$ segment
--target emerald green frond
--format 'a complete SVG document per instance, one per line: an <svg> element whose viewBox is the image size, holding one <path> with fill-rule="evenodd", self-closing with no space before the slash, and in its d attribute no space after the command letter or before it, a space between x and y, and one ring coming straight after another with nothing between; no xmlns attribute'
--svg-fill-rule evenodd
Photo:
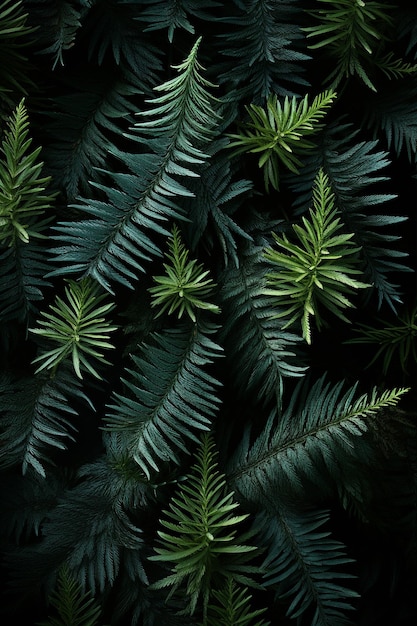
<svg viewBox="0 0 417 626"><path fill-rule="evenodd" d="M3 417L1 426L2 434L2 449L0 457L0 467L6 469L20 465L24 474L31 469L45 478L47 469L51 467L57 450L65 450L68 442L74 440L73 434L76 429L77 411L73 407L75 397L87 401L78 379L69 369L61 368L55 377L46 379L38 376L15 378L3 377L0 388L0 395Z"/></svg>
<svg viewBox="0 0 417 626"><path fill-rule="evenodd" d="M308 12L318 23L303 28L308 38L313 37L317 39L316 43L309 44L310 49L325 49L328 54L335 58L336 66L326 79L335 90L342 80L354 76L359 77L369 89L376 90L370 75L369 65L374 63L373 56L387 38L389 29L393 27L393 21L390 11L395 7L375 1L351 0L318 0L324 7Z"/></svg>
<svg viewBox="0 0 417 626"><path fill-rule="evenodd" d="M95 599L90 591L84 591L82 586L71 574L67 566L63 566L59 571L55 588L50 594L48 599L50 605L56 614L51 616L45 621L39 622L37 626L98 626L101 612L101 608L99 604Z"/></svg>
<svg viewBox="0 0 417 626"><path fill-rule="evenodd" d="M275 316L279 318L289 318L284 327L300 320L303 338L311 344L311 317L314 316L319 331L323 323L320 307L332 313L344 321L349 322L341 310L353 306L349 298L358 289L369 286L354 277L362 273L356 268L358 248L351 241L353 234L343 232L341 220L335 205L335 197L326 174L320 169L316 178L313 193L313 207L310 211L309 218L302 217L302 224L294 224L293 229L298 243L292 243L285 233L279 236L273 233L275 243L279 249L269 247L265 251L265 258L270 261L273 269L267 275L267 287L263 291L264 295L272 297L279 309Z"/></svg>
<svg viewBox="0 0 417 626"><path fill-rule="evenodd" d="M312 614L308 624L312 626L341 626L347 624L347 613L355 607L351 602L360 596L357 591L345 585L343 581L350 581L354 578L342 568L350 565L354 561L346 555L346 548L342 543L334 539L326 526L329 519L329 512L317 509L311 510L307 508L301 513L281 505L276 512L261 513L256 516L256 524L260 538L265 546L267 553L262 566L265 570L264 583L267 588L271 587L275 592L277 599L287 607L287 617L296 620L306 614Z"/></svg>
<svg viewBox="0 0 417 626"><path fill-rule="evenodd" d="M291 177L291 187L298 197L295 203L296 213L304 213L311 205L314 180L320 167L324 167L337 201L338 208L346 229L354 235L353 240L360 249L359 257L363 268L363 278L370 286L363 294L364 301L368 302L372 294L376 294L379 309L384 301L394 310L401 299L401 295L398 284L393 283L390 275L409 272L410 268L401 262L407 255L400 247L393 245L401 239L396 233L397 226L406 220L405 216L392 215L388 208L390 203L397 198L396 194L381 191L375 194L375 186L389 180L388 171L391 162L386 151L379 150L377 141L357 141L357 131L349 124L339 120L336 124L328 127L320 144L320 152L305 158L302 177Z"/></svg>
<svg viewBox="0 0 417 626"><path fill-rule="evenodd" d="M265 275L270 267L263 258L263 246L267 245L265 239L262 243L252 243L240 248L239 254L240 262L238 267L228 266L220 276L222 309L225 319L221 334L230 369L233 373L236 387L243 396L249 393L267 403L273 400L280 405L285 377L301 377L307 369L301 365L298 347L302 337L283 329L283 322L275 317L276 309L270 298L265 296L266 282Z"/></svg>
<svg viewBox="0 0 417 626"><path fill-rule="evenodd" d="M109 364L102 351L115 348L109 341L111 333L118 329L106 319L106 315L114 309L115 304L111 302L103 303L107 296L99 284L89 279L85 279L79 282L69 280L65 290L65 299L56 296L54 304L49 305L49 311L41 311L37 327L29 330L34 334L47 340L46 347L33 362L40 364L35 373L48 369L55 373L58 366L65 361L70 361L77 376L82 379L82 369L97 378L102 378L91 362L98 361L103 364ZM52 344L52 349L46 349Z"/></svg>
<svg viewBox="0 0 417 626"><path fill-rule="evenodd" d="M212 279L208 277L209 271L204 269L202 264L197 263L196 259L189 259L189 252L182 241L178 226L174 224L171 237L168 243L169 250L166 256L170 263L164 263L165 275L153 276L154 285L148 289L152 296L151 306L159 308L156 318L166 312L170 314L176 312L179 320L185 313L196 323L196 309L220 313L218 306L207 301L206 298L212 296L213 291L216 286Z"/></svg>
<svg viewBox="0 0 417 626"><path fill-rule="evenodd" d="M221 356L222 350L210 337L215 329L207 325L200 326L191 324L151 334L148 344L141 347L139 356L132 355L133 369L126 369L129 378L121 378L125 388L123 393L113 393L113 403L109 405L105 421L105 429L124 433L126 448L147 477L159 471L163 463L180 463L180 453L191 453L191 447L198 439L198 432L210 429L211 421L218 411L220 401L218 395L220 384L210 373L211 364Z"/></svg>
<svg viewBox="0 0 417 626"><path fill-rule="evenodd" d="M252 102L258 105L263 105L270 94L274 93L280 96L293 95L295 89L306 88L309 83L302 65L310 58L304 42L304 37L299 24L301 9L296 0L288 0L278 3L267 0L251 0L243 2L228 3L226 14L217 20L216 25L219 30L219 51L222 58L215 69L220 84L224 89L224 101L235 106L238 101Z"/></svg>
<svg viewBox="0 0 417 626"><path fill-rule="evenodd" d="M262 619L258 619L266 610L262 609L251 610L251 601L252 597L246 588L240 588L233 579L232 577L228 577L225 584L218 590L213 590L212 595L213 599L208 608L207 621L200 626L269 626L270 622Z"/></svg>
<svg viewBox="0 0 417 626"><path fill-rule="evenodd" d="M50 207L55 194L47 194L46 190L51 178L47 176L42 176L43 162L38 159L42 147L30 151L32 140L29 135L29 119L24 100L21 100L11 115L0 146L0 244L4 244L14 247L18 239L25 243L32 237L39 236L39 232L35 225L39 220L39 216L44 214Z"/></svg>
<svg viewBox="0 0 417 626"><path fill-rule="evenodd" d="M212 436L205 434L195 455L195 462L187 476L187 479L172 498L168 509L164 512L158 532L159 540L155 548L156 554L151 556L149 560L161 562L170 573L164 578L152 584L153 588L158 589L170 587L172 592L186 593L187 608L185 612L193 614L196 610L199 602L202 602L203 615L206 615L212 587L219 587L230 579L247 584L257 569L248 563L257 547L243 543L249 538L247 534L240 532L239 526L249 515L237 513L238 503L233 501L233 493L227 491L225 476L220 472Z"/></svg>
<svg viewBox="0 0 417 626"><path fill-rule="evenodd" d="M300 381L288 405L279 416L273 411L260 435L251 443L249 435L230 462L229 477L230 483L245 500L262 504L264 493L272 493L274 489L279 493L306 494L312 485L319 485L324 492L331 487L330 481L342 481L344 469L349 473L352 469L349 461L353 454L357 463L369 464L372 453L371 443L362 435L368 431L370 421L377 428L377 413L387 407L395 406L408 389L400 388L378 392L376 387L369 393L356 397L357 383L343 392L343 381L331 386L323 376L308 389L306 381Z"/></svg>
<svg viewBox="0 0 417 626"><path fill-rule="evenodd" d="M115 150L115 155L121 158L130 173L104 172L114 183L108 186L96 183L92 185L107 199L85 199L73 207L92 216L92 219L60 223L56 228L58 233L54 239L66 242L54 250L55 259L65 259L65 268L56 270L52 273L82 272L93 277L111 291L110 281L132 287L139 271L146 271L141 263L161 254L158 245L151 238L157 234L170 235L163 224L169 219L184 219L184 212L180 205L181 199L192 194L180 180L198 176L198 168L207 158L202 148L209 141L217 115L213 108L213 99L206 88L210 84L201 76L201 67L197 59L199 38L184 62L175 67L178 75L155 89L164 94L153 99L151 110L140 113L152 119L137 123L129 137L134 143L138 142L140 152L124 153ZM145 145L147 152L142 152Z"/></svg>
<svg viewBox="0 0 417 626"><path fill-rule="evenodd" d="M314 145L307 137L317 132L323 126L320 122L336 98L336 93L331 90L318 94L309 105L308 94L300 100L294 96L290 98L286 96L282 104L274 93L269 96L265 108L252 104L246 108L250 121L241 123L241 132L227 135L232 139L228 147L234 150L233 154L249 153L260 154L258 161L258 167L263 170L265 187L268 192L270 184L274 189L279 190L279 169L281 165L294 173L298 173L302 163L298 156L311 149Z"/></svg>

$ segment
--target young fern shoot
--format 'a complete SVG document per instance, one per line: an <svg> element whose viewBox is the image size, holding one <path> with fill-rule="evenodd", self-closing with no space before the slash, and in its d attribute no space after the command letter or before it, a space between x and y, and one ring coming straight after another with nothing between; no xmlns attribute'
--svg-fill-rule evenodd
<svg viewBox="0 0 417 626"><path fill-rule="evenodd" d="M267 248L264 253L265 258L270 261L274 269L267 274L267 287L264 294L275 299L279 311L273 317L282 318L289 317L286 328L300 319L303 338L311 344L311 316L315 317L318 330L322 327L323 321L319 307L323 307L344 321L349 321L341 311L353 305L349 298L357 289L366 288L368 284L359 281L353 277L362 273L354 267L358 260L357 256L360 249L352 241L353 234L343 233L334 198L327 176L321 168L316 176L313 192L313 207L310 211L309 219L304 216L301 224L294 224L293 229L298 243L290 241L285 233L280 236L273 233L274 240L278 248Z"/></svg>
<svg viewBox="0 0 417 626"><path fill-rule="evenodd" d="M215 285L212 279L208 277L209 271L204 269L195 259L189 260L189 253L182 241L178 227L174 225L172 229L172 235L168 242L169 250L166 256L170 263L163 263L167 274L152 277L156 285L148 289L152 296L151 307L161 307L156 315L156 319L165 312L169 314L176 312L179 320L186 313L192 321L196 321L195 309L207 310L216 313L220 312L219 307L205 300L212 294Z"/></svg>

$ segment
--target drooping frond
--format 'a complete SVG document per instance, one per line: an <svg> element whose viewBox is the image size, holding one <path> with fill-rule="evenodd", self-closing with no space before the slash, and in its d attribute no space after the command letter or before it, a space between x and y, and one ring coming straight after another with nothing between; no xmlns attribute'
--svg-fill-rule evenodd
<svg viewBox="0 0 417 626"><path fill-rule="evenodd" d="M317 328L321 328L323 322L320 307L332 313L344 321L349 322L342 310L353 306L350 297L357 289L369 287L354 277L362 273L356 268L358 248L352 242L353 233L343 233L340 215L335 204L335 197L326 174L320 169L314 182L313 197L313 206L308 217L302 217L302 224L294 224L293 229L297 242L292 242L285 232L279 236L273 233L275 243L279 249L270 247L265 250L265 257L271 262L272 270L267 275L267 286L262 293L273 298L278 310L275 316L286 319L285 328L297 321L301 321L302 334L307 343L311 343L311 317L314 316Z"/></svg>
<svg viewBox="0 0 417 626"><path fill-rule="evenodd" d="M397 303L401 301L398 285L394 284L388 274L395 272L409 272L409 268L400 261L409 255L401 249L393 246L399 239L394 230L397 225L405 221L407 217L392 215L382 206L397 198L396 194L390 193L374 192L374 186L390 179L383 171L391 164L387 153L377 149L378 141L357 141L357 130L339 120L339 122L327 128L318 150L312 156L304 159L303 177L291 177L290 184L297 197L295 205L296 212L303 213L311 206L313 182L320 168L324 168L331 184L341 216L347 230L354 234L354 243L361 248L360 256L363 267L364 281L372 286L364 292L366 302L373 293L377 295L379 308L385 301L395 310ZM386 232L387 227L391 227L390 233Z"/></svg>
<svg viewBox="0 0 417 626"><path fill-rule="evenodd" d="M267 554L262 565L265 572L264 579L265 586L274 590L277 598L287 607L287 617L296 620L308 612L310 626L341 626L350 623L347 613L353 609L352 601L360 595L354 590L342 582L352 580L353 576L342 569L352 563L352 559L347 556L345 546L331 536L331 532L325 528L330 514L319 509L296 511L281 505L273 511L260 513L256 516L257 538L265 547Z"/></svg>
<svg viewBox="0 0 417 626"><path fill-rule="evenodd" d="M125 438L125 447L147 477L158 471L164 463L179 463L181 453L191 453L191 446L198 440L198 432L208 430L219 406L218 392L220 384L209 372L210 366L222 353L222 349L209 337L215 330L208 325L198 326L191 324L151 334L148 345L141 346L140 356L132 355L133 368L125 370L128 377L121 379L125 387L123 393L114 393L105 418L105 429L122 433Z"/></svg>
<svg viewBox="0 0 417 626"><path fill-rule="evenodd" d="M138 19L148 25L143 31L148 31L167 30L168 40L172 43L176 29L183 29L192 34L196 33L193 23L192 17L204 20L213 21L215 16L210 14L209 9L221 6L219 2L211 0L205 0L203 7L200 0L141 0L140 4L146 6L141 11Z"/></svg>
<svg viewBox="0 0 417 626"><path fill-rule="evenodd" d="M269 96L265 108L252 104L246 107L249 117L249 121L242 121L240 132L227 135L233 140L227 147L233 149L233 154L251 153L260 155L258 161L258 167L263 170L265 187L268 192L270 185L275 189L279 190L280 169L281 165L297 175L302 164L299 156L315 146L307 137L317 132L322 126L321 120L336 98L336 93L328 90L316 96L310 104L308 94L300 100L294 96L290 99L286 96L282 103L274 93Z"/></svg>
<svg viewBox="0 0 417 626"><path fill-rule="evenodd" d="M234 384L241 394L249 393L267 403L273 400L279 405L281 401L285 377L299 377L305 373L306 368L301 365L297 349L302 337L283 329L283 322L274 317L276 310L270 298L265 296L266 280L265 276L270 266L263 257L263 248L266 244L266 240L253 242L239 249L239 267L227 266L220 276L222 309L226 318L221 333L230 369L233 373Z"/></svg>
<svg viewBox="0 0 417 626"><path fill-rule="evenodd" d="M296 1L288 0L279 3L268 0L250 0L243 2L228 3L227 9L229 13L216 20L221 44L220 53L223 58L215 69L220 85L224 87L224 101L231 104L241 101L252 102L258 105L264 105L267 98L272 92L280 96L297 95L299 88L308 86L308 78L304 75L303 62L309 59L301 29L297 23L301 10ZM226 25L225 32L221 32L222 24Z"/></svg>
<svg viewBox="0 0 417 626"><path fill-rule="evenodd" d="M50 607L52 607L52 615L48 620L40 622L38 626L98 626L101 608L98 602L93 596L90 591L84 591L82 586L71 574L67 566L65 564L59 571L56 584L48 599Z"/></svg>
<svg viewBox="0 0 417 626"><path fill-rule="evenodd" d="M325 491L330 487L329 481L341 481L346 468L351 471L350 459L353 454L357 462L369 463L372 446L363 435L368 429L370 420L376 426L377 413L386 407L395 406L408 389L403 388L388 390L379 393L375 387L370 393L356 396L357 383L345 391L343 381L331 386L323 376L308 389L305 381L300 381L287 407L278 417L276 410L272 412L263 430L253 443L248 435L230 462L229 477L231 484L245 500L263 504L263 493L272 493L274 489L285 493L288 488L290 493L308 493L308 488L313 484Z"/></svg>
<svg viewBox="0 0 417 626"><path fill-rule="evenodd" d="M158 532L158 542L155 548L156 555L150 556L150 560L161 562L170 572L167 576L151 585L157 589L171 587L171 594L179 590L186 595L186 607L184 612L194 614L198 603L202 601L204 615L206 615L212 587L218 587L230 579L247 584L251 579L256 568L248 563L257 547L243 543L249 538L248 533L242 533L239 526L249 515L235 513L239 503L233 501L233 493L227 491L225 478L219 469L213 439L210 435L204 434L195 456L195 462L187 476L186 480L172 499L161 520L161 528Z"/></svg>
<svg viewBox="0 0 417 626"><path fill-rule="evenodd" d="M0 466L4 469L20 465L24 474L31 468L42 476L46 476L47 469L52 465L57 450L65 450L69 441L74 440L73 434L76 429L77 410L73 407L75 398L86 400L78 378L69 370L61 368L53 379L36 376L14 379L7 377L3 378L0 388L0 398L3 416L1 427L2 431L2 448L0 458Z"/></svg>
<svg viewBox="0 0 417 626"><path fill-rule="evenodd" d="M158 234L169 235L164 223L171 219L175 220L184 218L180 200L192 193L178 179L197 176L197 168L206 158L203 148L210 138L216 117L211 96L207 90L209 83L201 76L201 67L197 59L199 39L185 61L176 67L178 75L155 89L162 94L152 100L153 107L145 113L150 119L137 124L129 137L137 145L137 151L130 153L116 151L118 156L131 173L105 172L114 183L110 185L94 184L106 199L85 199L74 207L93 218L61 223L56 228L58 233L54 239L65 243L54 250L55 258L65 258L65 267L53 273L81 272L93 276L109 290L113 281L132 287L139 272L145 271L142 263L161 253L157 243L151 238ZM145 145L147 153L142 152Z"/></svg>

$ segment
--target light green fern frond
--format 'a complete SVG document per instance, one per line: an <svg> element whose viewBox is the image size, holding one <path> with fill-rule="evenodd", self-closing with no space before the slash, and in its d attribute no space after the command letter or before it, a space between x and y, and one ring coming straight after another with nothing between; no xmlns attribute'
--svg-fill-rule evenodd
<svg viewBox="0 0 417 626"><path fill-rule="evenodd" d="M236 513L239 504L234 501L232 492L227 492L225 476L219 471L213 440L211 434L203 434L200 446L196 453L196 461L179 491L172 499L169 507L161 521L162 529L158 531L159 543L150 559L164 564L171 571L167 576L153 584L153 588L159 589L171 586L171 593L179 591L186 596L186 612L193 614L196 610L198 603L202 600L204 616L206 614L212 588L219 587L228 581L232 580L246 584L251 583L252 575L258 570L248 563L257 548L245 543L249 535L239 533L238 527L249 515Z"/></svg>
<svg viewBox="0 0 417 626"><path fill-rule="evenodd" d="M231 576L229 577L224 585L218 590L213 590L212 595L212 600L209 605L208 610L207 621L201 626L267 626L271 623L262 619L258 619L266 610L262 609L251 610L251 596L246 588L242 588L238 586Z"/></svg>
<svg viewBox="0 0 417 626"><path fill-rule="evenodd" d="M211 294L215 285L212 279L208 277L209 271L204 269L195 259L190 260L188 251L181 239L179 228L175 224L172 229L172 235L168 242L169 250L166 256L170 263L163 263L167 274L152 277L156 285L148 289L152 296L151 307L159 307L156 318L160 317L165 311L169 314L176 312L179 319L186 313L192 321L196 321L196 309L206 310L219 313L219 307L206 301Z"/></svg>
<svg viewBox="0 0 417 626"><path fill-rule="evenodd" d="M348 298L357 290L369 286L353 278L362 272L354 267L356 260L355 255L359 250L351 241L353 234L343 233L334 198L327 176L321 168L316 177L313 192L313 207L310 211L309 219L302 217L302 224L294 224L293 229L298 243L291 242L285 233L279 236L273 233L276 244L280 250L268 247L265 251L265 257L277 270L267 273L267 283L270 287L265 289L265 295L272 296L280 309L276 317L289 317L286 327L301 319L302 335L311 344L311 317L314 316L319 330L323 323L319 307L322 306L345 322L349 321L341 311L346 308L354 306Z"/></svg>
<svg viewBox="0 0 417 626"><path fill-rule="evenodd" d="M118 328L110 324L105 317L115 306L113 302L103 303L107 295L96 281L86 278L79 282L69 280L65 290L66 301L57 295L54 303L49 308L51 312L43 311L39 320L37 328L30 328L31 332L48 340L55 346L51 349L44 351L34 359L33 363L40 363L37 372L47 369L54 371L61 362L67 359L71 359L74 370L79 378L82 378L81 368L85 370L97 378L102 378L90 362L96 360L102 363L109 364L101 351L115 347L109 342L109 334Z"/></svg>
<svg viewBox="0 0 417 626"><path fill-rule="evenodd" d="M312 148L314 144L306 138L318 131L321 127L320 121L336 98L336 92L328 90L315 97L310 105L308 101L308 95L301 99L285 97L282 105L275 93L270 95L267 101L266 108L253 104L246 107L250 121L241 124L241 132L227 135L233 140L227 147L235 149L233 154L238 154L247 152L259 154L258 167L263 170L265 187L268 192L270 184L274 189L279 189L279 167L280 163L292 172L297 173L302 163L297 156Z"/></svg>
<svg viewBox="0 0 417 626"><path fill-rule="evenodd" d="M13 246L17 238L26 244L31 236L40 236L35 226L36 218L44 213L51 205L55 194L46 194L46 189L50 181L50 177L41 177L43 162L39 161L41 146L30 152L32 140L29 136L29 119L23 98L11 114L0 148L0 242Z"/></svg>

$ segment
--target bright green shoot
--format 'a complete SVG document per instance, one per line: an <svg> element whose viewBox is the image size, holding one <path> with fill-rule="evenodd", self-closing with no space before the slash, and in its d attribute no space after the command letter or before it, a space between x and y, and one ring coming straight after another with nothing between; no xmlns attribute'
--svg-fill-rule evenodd
<svg viewBox="0 0 417 626"><path fill-rule="evenodd" d="M29 329L33 333L46 339L54 347L41 353L32 363L40 363L36 373L46 369L54 371L61 362L70 359L77 377L82 378L82 370L85 370L97 378L102 378L90 362L96 360L104 364L109 364L103 355L102 350L115 348L109 341L109 335L118 328L110 324L105 317L116 306L112 303L102 303L106 296L101 290L100 285L91 279L87 278L79 282L70 279L65 289L65 300L57 296L54 304L50 305L50 311L41 313L43 319L39 320L37 328Z"/></svg>
<svg viewBox="0 0 417 626"><path fill-rule="evenodd" d="M310 211L309 218L303 216L302 223L293 225L296 242L290 241L285 233L279 236L273 233L277 248L267 248L264 253L265 258L272 263L273 270L267 276L267 287L265 294L275 299L278 311L275 317L289 318L286 327L301 319L302 334L307 343L311 344L311 319L314 315L319 330L323 324L320 307L334 314L345 322L349 322L342 310L353 306L349 298L355 291L370 286L355 279L362 272L354 267L358 261L359 248L354 246L352 241L353 234L344 233L327 176L321 168L316 177L313 192L313 207Z"/></svg>
<svg viewBox="0 0 417 626"><path fill-rule="evenodd" d="M168 242L169 250L166 256L170 263L164 263L165 275L154 276L153 279L156 284L148 290L152 295L151 307L160 307L156 317L157 318L166 312L171 314L176 312L179 319L186 313L194 323L196 319L196 309L206 310L216 313L221 312L217 305L207 302L206 298L210 297L216 285L213 283L212 279L208 277L209 271L204 269L195 259L189 260L189 253L182 241L178 227L174 225L172 229L172 235Z"/></svg>

